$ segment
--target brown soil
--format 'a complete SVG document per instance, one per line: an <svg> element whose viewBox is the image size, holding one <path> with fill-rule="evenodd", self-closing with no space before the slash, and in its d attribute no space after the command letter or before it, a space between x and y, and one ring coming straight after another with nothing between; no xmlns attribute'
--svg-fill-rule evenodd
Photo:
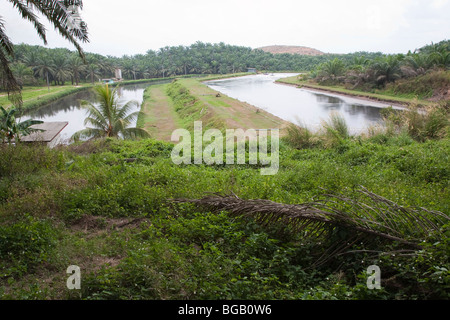
<svg viewBox="0 0 450 320"><path fill-rule="evenodd" d="M318 56L326 54L316 49L302 46L290 46L278 45L274 45L272 46L267 46L259 48L258 49L274 54L282 54L286 53L291 54L305 55L312 56Z"/></svg>

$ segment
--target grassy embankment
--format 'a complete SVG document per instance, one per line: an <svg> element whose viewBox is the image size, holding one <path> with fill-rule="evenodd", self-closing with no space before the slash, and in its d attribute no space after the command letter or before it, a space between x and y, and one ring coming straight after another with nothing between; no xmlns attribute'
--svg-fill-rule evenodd
<svg viewBox="0 0 450 320"><path fill-rule="evenodd" d="M430 106L437 100L432 98L433 94L433 88L437 88L437 92L441 88L448 88L450 81L450 71L445 72L437 72L413 78L413 79L400 80L393 84L389 84L385 89L375 89L371 92L351 89L347 88L343 85L338 85L330 86L320 85L310 80L303 80L302 76L297 76L280 79L277 82L298 87L352 96L367 99L391 103L395 105L401 105L405 106L410 104L413 100L420 106ZM446 99L450 99L448 96Z"/></svg>
<svg viewBox="0 0 450 320"><path fill-rule="evenodd" d="M200 79L179 79L169 84L152 86L145 90L142 110L146 115L138 121L138 125L147 129L156 139L170 141L170 135L174 130L179 128L192 129L194 121L203 121L204 128L229 129L241 128L246 129L268 129L283 128L287 125L285 121L253 106L221 94L217 96L218 92L209 88L200 82L213 79L209 77Z"/></svg>
<svg viewBox="0 0 450 320"><path fill-rule="evenodd" d="M26 87L22 90L23 108L26 109L30 109L39 107L57 100L65 96L81 91L91 88L93 86L90 84L85 84L78 86L51 86L50 88L44 87ZM5 92L0 95L0 105L6 108L11 107L11 103L8 99L8 96Z"/></svg>
<svg viewBox="0 0 450 320"><path fill-rule="evenodd" d="M49 103L56 101L61 98L77 92L90 89L99 83L91 84L93 83L84 83L77 86L68 85L60 86L50 86L49 88L46 86L25 86L22 91L23 108L24 110L38 108ZM127 80L116 83L113 85L124 85L159 82L158 81L175 79L175 77L169 77L167 78L159 78L136 80ZM8 98L7 92L0 92L0 106L7 108L11 107L12 105Z"/></svg>

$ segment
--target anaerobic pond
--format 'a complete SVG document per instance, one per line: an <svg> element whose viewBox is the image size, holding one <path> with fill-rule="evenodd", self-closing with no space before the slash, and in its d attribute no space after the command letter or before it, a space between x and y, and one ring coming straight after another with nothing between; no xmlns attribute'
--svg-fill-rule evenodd
<svg viewBox="0 0 450 320"><path fill-rule="evenodd" d="M87 116L87 113L85 109L81 108L80 103L81 100L85 100L95 104L96 100L94 92L91 90L84 91L69 95L38 109L27 112L22 118L23 120L31 118L37 120L41 120L47 122L69 122L68 126L64 129L58 137L60 143L68 143L72 135L76 132L85 128L84 121ZM168 82L167 80L155 83L146 83L131 85L125 85L118 88L119 100L121 104L133 100L138 101L138 107L130 112L139 111L143 100L143 95L146 88L153 84Z"/></svg>
<svg viewBox="0 0 450 320"><path fill-rule="evenodd" d="M351 132L359 133L365 130L371 125L379 123L381 119L380 110L390 105L386 104L325 93L318 92L275 83L275 80L296 74L277 73L266 75L255 75L204 82L207 86L231 97L248 103L293 123L300 123L313 130L319 128L322 121L327 120L331 112L338 112L344 117ZM95 96L92 90L86 90L60 99L46 106L30 111L23 116L22 120L31 118L48 122L69 122L68 126L64 129L58 138L59 143L68 143L74 133L85 128L84 121L87 116L86 111L80 107L80 100L85 100L95 103ZM121 102L125 103L131 100L137 101L139 105L133 112L138 110L142 104L144 90L151 85L168 82L171 80L162 80L157 82L132 85L125 85L117 88Z"/></svg>
<svg viewBox="0 0 450 320"><path fill-rule="evenodd" d="M276 79L297 75L295 74L279 74L259 75L255 75L219 80L205 82L209 87L228 96L253 105L277 116L285 120L298 124L302 124L310 129L315 130L319 128L322 121L329 119L330 113L335 112L339 113L346 121L349 128L352 133L359 133L365 130L370 126L381 122L380 110L391 105L365 100L352 98L350 97L318 92L306 89L301 89L290 86L275 83Z"/></svg>

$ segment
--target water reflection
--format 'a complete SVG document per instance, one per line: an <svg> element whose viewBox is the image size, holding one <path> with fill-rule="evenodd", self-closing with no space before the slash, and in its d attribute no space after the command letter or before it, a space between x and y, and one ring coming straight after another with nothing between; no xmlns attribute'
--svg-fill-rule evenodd
<svg viewBox="0 0 450 320"><path fill-rule="evenodd" d="M337 97L325 95L324 94L314 93L318 102L326 104L343 104L345 103L343 99Z"/></svg>
<svg viewBox="0 0 450 320"><path fill-rule="evenodd" d="M212 81L206 82L209 87L231 97L248 103L265 110L285 120L296 123L300 122L305 125L314 130L320 128L322 121L328 119L331 112L338 112L346 121L349 128L352 133L358 133L363 131L370 126L381 122L381 109L390 106L386 104L350 97L324 93L306 89L300 89L289 86L277 84L273 81L283 77L292 76L296 74L276 74L274 75L254 75L237 78Z"/></svg>
<svg viewBox="0 0 450 320"><path fill-rule="evenodd" d="M96 98L94 90L87 90L81 92L75 93L62 98L54 102L34 110L29 111L22 116L22 120L30 119L30 118L47 122L69 122L68 126L66 127L58 137L61 143L68 143L72 135L76 132L85 128L84 121L87 116L86 110L82 108L80 104L81 100L86 100L96 105ZM143 95L144 91L148 86L167 82L167 80L163 80L163 81L150 84L146 83L120 86L117 90L120 105L132 100L138 101L138 106L129 112L139 111L143 100Z"/></svg>

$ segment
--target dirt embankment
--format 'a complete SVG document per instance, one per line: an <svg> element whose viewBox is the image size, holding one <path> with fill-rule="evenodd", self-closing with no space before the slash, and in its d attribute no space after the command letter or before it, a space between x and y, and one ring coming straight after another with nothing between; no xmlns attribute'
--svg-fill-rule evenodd
<svg viewBox="0 0 450 320"><path fill-rule="evenodd" d="M285 54L283 53L292 54L304 55L313 56L318 56L326 54L316 49L302 46L292 46L278 45L274 45L272 46L268 46L257 48L257 49L274 54Z"/></svg>

